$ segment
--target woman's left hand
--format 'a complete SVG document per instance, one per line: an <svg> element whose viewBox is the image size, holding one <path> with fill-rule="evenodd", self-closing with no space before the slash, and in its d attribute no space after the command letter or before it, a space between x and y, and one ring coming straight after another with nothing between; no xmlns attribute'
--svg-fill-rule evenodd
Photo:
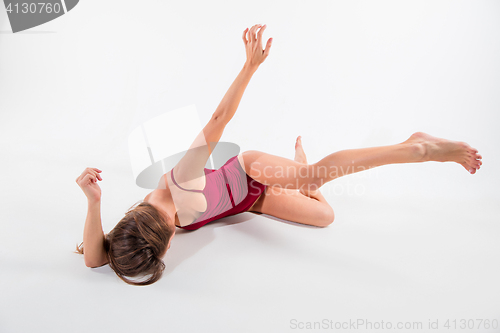
<svg viewBox="0 0 500 333"><path fill-rule="evenodd" d="M272 38L269 38L266 44L266 47L263 51L262 46L262 34L267 25L262 25L258 24L250 28L250 31L248 28L244 30L243 36L243 40L245 45L247 58L245 65L253 67L258 67L267 57L271 48ZM259 28L259 30L256 34L256 32ZM248 33L248 39L247 36L247 31Z"/></svg>

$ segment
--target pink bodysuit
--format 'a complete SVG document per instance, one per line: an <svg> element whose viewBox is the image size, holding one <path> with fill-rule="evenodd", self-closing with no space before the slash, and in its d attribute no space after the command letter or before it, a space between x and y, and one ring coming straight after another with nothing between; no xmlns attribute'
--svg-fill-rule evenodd
<svg viewBox="0 0 500 333"><path fill-rule="evenodd" d="M236 155L227 161L222 167L216 170L204 168L206 179L206 184L204 190L190 190L180 187L174 179L173 168L171 171L171 177L174 184L179 188L186 191L203 193L207 202L207 210L191 224L186 226L180 227L187 230L195 230L212 221L228 216L244 212L248 210L265 190L267 186L255 180L246 174L239 162Z"/></svg>

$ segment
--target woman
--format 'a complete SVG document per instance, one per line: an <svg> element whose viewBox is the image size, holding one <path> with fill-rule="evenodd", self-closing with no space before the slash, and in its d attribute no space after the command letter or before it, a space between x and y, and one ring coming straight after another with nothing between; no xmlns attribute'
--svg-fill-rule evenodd
<svg viewBox="0 0 500 333"><path fill-rule="evenodd" d="M121 279L130 284L141 285L151 284L159 279L165 267L162 259L169 247L177 227L194 230L215 219L247 211L263 213L296 222L321 227L331 224L334 219L334 212L319 190L323 184L341 176L387 164L432 161L453 161L461 165L473 175L481 166L481 155L466 143L436 138L424 133L414 133L405 141L394 145L341 151L330 154L316 163L308 164L299 135L295 145L295 159L291 160L257 151L246 151L230 158L218 171L204 168L213 149L222 135L224 129L235 113L244 91L252 76L269 54L272 38L267 41L266 48L262 50L262 34L266 26L256 25L242 33L247 58L243 68L225 95L209 121L200 133L184 156L174 168L162 176L156 189L147 195L139 205L131 207L124 217L107 235L103 234L100 218L100 201L101 193L97 180L102 181L98 168L88 168L75 180L88 198L88 211L84 229L85 250L77 245L77 251L83 254L86 266L97 267L108 263ZM151 274L145 281L134 281L127 278Z"/></svg>

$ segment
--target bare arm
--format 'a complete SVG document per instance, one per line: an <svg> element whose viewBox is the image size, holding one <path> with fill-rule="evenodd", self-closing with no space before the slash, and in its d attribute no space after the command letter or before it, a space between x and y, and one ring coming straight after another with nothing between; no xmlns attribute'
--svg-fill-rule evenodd
<svg viewBox="0 0 500 333"><path fill-rule="evenodd" d="M84 245L84 259L86 267L100 267L108 262L104 247L104 240L105 236L102 228L100 210L100 201L93 202L89 200L86 220L85 222L83 239Z"/></svg>
<svg viewBox="0 0 500 333"><path fill-rule="evenodd" d="M245 63L239 74L231 85L218 106L212 116L211 120L203 130L207 139L213 139L208 142L218 142L225 126L233 117L238 107L244 92L251 78L257 69L258 67ZM213 126L219 122L220 126Z"/></svg>
<svg viewBox="0 0 500 333"><path fill-rule="evenodd" d="M257 69L256 67L250 67L245 65L240 72L226 93L210 120L199 134L189 149L184 156L174 168L174 178L180 183L199 178L203 175L203 169L210 155L223 134L225 127L234 115L244 92L251 78Z"/></svg>
<svg viewBox="0 0 500 333"><path fill-rule="evenodd" d="M266 48L262 51L262 34L266 27L261 25L254 25L250 30L246 29L243 34L243 39L246 50L247 59L242 70L225 95L213 115L211 119L220 119L227 124L231 119L236 111L245 89L251 77L260 65L267 57L270 51L272 41L272 37L267 41ZM260 29L256 35L256 31L260 28ZM248 32L248 39L247 36L247 30Z"/></svg>
<svg viewBox="0 0 500 333"><path fill-rule="evenodd" d="M96 267L101 266L107 263L107 258L104 247L104 240L105 236L102 229L100 210L101 198L101 190L97 182L97 180L103 181L99 174L101 170L94 168L86 168L76 180L77 183L83 191L87 198L88 204L87 215L84 228L83 242L84 244L84 260L87 267Z"/></svg>
<svg viewBox="0 0 500 333"><path fill-rule="evenodd" d="M182 158L174 169L174 176L178 182L183 182L201 177L203 174L203 169L210 155L223 134L225 127L235 114L248 83L260 64L265 60L269 53L272 39L269 39L265 50L262 50L262 33L265 28L260 25L255 25L250 30L246 29L243 34L243 39L245 44L247 59L242 69L226 93L207 124L197 137L184 157ZM256 37L256 30L260 29ZM248 31L248 40L246 36Z"/></svg>

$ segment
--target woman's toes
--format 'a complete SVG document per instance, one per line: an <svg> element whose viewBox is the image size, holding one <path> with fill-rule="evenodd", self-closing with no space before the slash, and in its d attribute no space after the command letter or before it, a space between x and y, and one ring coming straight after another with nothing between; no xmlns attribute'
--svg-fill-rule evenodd
<svg viewBox="0 0 500 333"><path fill-rule="evenodd" d="M477 168L479 164L478 165L477 160L472 159L468 161L468 165L472 168Z"/></svg>
<svg viewBox="0 0 500 333"><path fill-rule="evenodd" d="M474 174L477 170L475 166L473 165L468 165L468 170L470 174Z"/></svg>
<svg viewBox="0 0 500 333"><path fill-rule="evenodd" d="M476 169L475 168L472 164L473 163L471 163L467 161L467 162L460 163L469 173L474 174Z"/></svg>
<svg viewBox="0 0 500 333"><path fill-rule="evenodd" d="M469 164L470 168L469 172L472 174L474 174L480 169L480 165L479 161L475 160L473 161Z"/></svg>

